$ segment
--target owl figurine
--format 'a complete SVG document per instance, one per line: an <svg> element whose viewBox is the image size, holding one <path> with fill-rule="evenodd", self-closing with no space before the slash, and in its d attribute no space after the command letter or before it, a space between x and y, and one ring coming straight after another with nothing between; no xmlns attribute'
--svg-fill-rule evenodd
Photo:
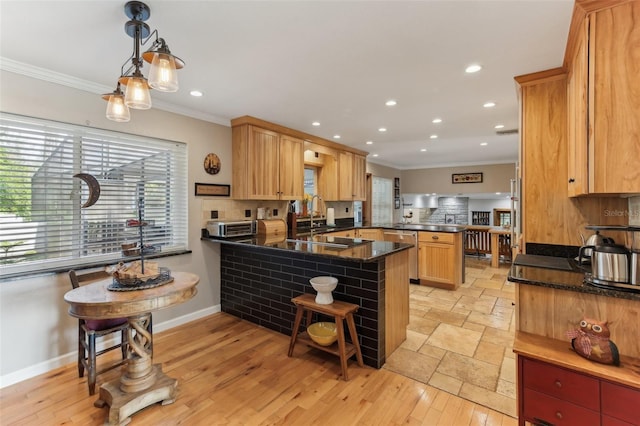
<svg viewBox="0 0 640 426"><path fill-rule="evenodd" d="M618 366L620 362L618 349L614 342L610 340L610 331L608 327L608 323L587 318L584 318L580 323L580 329L567 332L567 336L572 339L571 343L574 350L583 357L596 362Z"/></svg>

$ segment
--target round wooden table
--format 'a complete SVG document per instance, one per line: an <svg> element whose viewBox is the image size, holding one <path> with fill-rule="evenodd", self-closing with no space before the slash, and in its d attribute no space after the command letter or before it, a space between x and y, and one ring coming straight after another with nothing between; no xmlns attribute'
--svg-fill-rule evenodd
<svg viewBox="0 0 640 426"><path fill-rule="evenodd" d="M190 300L197 293L196 286L200 280L197 275L184 272L172 272L173 281L157 287L132 291L112 291L107 288L112 282L110 278L71 290L65 294L64 299L70 305L69 314L74 317L86 319L106 319L127 317L130 327L128 334L129 342L126 366L120 378L104 384L100 387L99 398L94 405L98 407L109 405L109 417L105 424L124 425L130 423L130 415L149 405L162 401L162 406L175 401L177 381L165 375L160 364L152 365L152 336L147 327L152 312Z"/></svg>

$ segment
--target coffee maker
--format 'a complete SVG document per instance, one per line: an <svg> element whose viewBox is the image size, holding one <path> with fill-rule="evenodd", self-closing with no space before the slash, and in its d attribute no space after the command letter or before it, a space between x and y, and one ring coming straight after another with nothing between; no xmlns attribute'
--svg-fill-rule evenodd
<svg viewBox="0 0 640 426"><path fill-rule="evenodd" d="M627 228L625 246L630 250L629 269L629 276L630 284L640 286L640 227L631 226Z"/></svg>

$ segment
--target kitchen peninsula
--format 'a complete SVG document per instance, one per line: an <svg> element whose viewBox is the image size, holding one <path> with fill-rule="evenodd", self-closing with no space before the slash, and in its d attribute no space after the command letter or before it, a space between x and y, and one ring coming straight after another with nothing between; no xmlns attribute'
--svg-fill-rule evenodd
<svg viewBox="0 0 640 426"><path fill-rule="evenodd" d="M333 293L334 299L356 304L360 306L354 317L365 364L379 369L387 358L406 338L406 330L409 320L409 289L408 260L410 244L336 237L329 235L318 235L311 237L291 239L258 236L234 239L204 239L209 241L221 243L221 299L222 311L287 335L291 334L295 316L295 307L290 299L305 293L315 293L308 280L316 276L329 275L338 278L339 282Z"/></svg>

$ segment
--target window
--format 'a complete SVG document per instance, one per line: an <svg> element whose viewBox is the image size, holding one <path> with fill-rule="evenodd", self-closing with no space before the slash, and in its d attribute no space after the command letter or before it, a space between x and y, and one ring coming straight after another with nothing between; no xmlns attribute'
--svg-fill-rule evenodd
<svg viewBox="0 0 640 426"><path fill-rule="evenodd" d="M372 180L372 223L393 223L393 206L392 204L394 200L393 185L393 181L389 179L377 177L374 176Z"/></svg>
<svg viewBox="0 0 640 426"><path fill-rule="evenodd" d="M121 244L139 242L139 228L127 227L127 219L138 219L138 207L147 226L142 228L145 248L163 252L179 251L187 249L187 181L186 144L1 113L0 122L0 277L111 262L122 258ZM100 186L100 198L91 206L82 208L90 193L88 185L73 176L78 173L88 173L96 178Z"/></svg>

